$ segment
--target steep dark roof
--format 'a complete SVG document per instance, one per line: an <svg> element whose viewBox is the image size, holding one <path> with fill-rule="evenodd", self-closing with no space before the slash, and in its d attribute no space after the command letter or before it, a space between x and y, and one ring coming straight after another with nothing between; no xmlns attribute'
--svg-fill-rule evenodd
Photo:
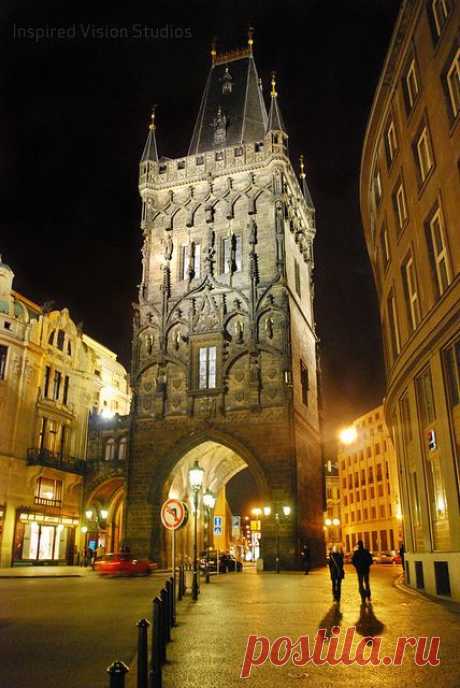
<svg viewBox="0 0 460 688"><path fill-rule="evenodd" d="M141 162L145 162L149 161L156 162L158 161L158 154L155 133L155 126L150 125L148 134L141 159Z"/></svg>
<svg viewBox="0 0 460 688"><path fill-rule="evenodd" d="M284 123L278 103L277 95L272 95L270 109L268 119L267 131L272 131L276 130L285 132L286 134L286 129Z"/></svg>
<svg viewBox="0 0 460 688"><path fill-rule="evenodd" d="M256 66L252 55L227 60L221 59L211 66L188 153L190 155L224 147L263 140L265 134L267 121L267 114L260 87Z"/></svg>

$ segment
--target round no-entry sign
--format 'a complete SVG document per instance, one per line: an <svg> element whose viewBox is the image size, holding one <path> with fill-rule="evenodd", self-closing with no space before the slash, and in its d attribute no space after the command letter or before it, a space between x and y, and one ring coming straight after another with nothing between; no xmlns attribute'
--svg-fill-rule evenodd
<svg viewBox="0 0 460 688"><path fill-rule="evenodd" d="M161 520L165 528L169 530L177 530L183 525L187 517L187 509L185 503L179 500L172 498L163 503L161 510Z"/></svg>

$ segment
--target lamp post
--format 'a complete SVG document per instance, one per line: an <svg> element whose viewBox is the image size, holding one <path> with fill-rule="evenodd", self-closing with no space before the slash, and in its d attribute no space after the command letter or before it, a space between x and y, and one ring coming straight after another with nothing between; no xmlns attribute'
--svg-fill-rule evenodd
<svg viewBox="0 0 460 688"><path fill-rule="evenodd" d="M191 488L193 492L194 500L194 546L193 569L192 592L192 598L195 602L198 598L199 591L198 572L198 501L199 493L202 487L204 471L196 460L193 466L189 470L189 480Z"/></svg>
<svg viewBox="0 0 460 688"><path fill-rule="evenodd" d="M206 537L205 541L206 553L206 564L205 577L206 583L210 583L209 562L209 523L211 516L213 510L215 505L216 499L213 493L208 490L203 496L203 503L206 509L207 521L207 526L205 532Z"/></svg>

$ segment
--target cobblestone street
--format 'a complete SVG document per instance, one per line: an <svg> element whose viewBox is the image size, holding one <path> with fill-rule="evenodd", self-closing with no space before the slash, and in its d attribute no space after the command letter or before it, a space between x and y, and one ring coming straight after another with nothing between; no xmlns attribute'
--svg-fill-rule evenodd
<svg viewBox="0 0 460 688"><path fill-rule="evenodd" d="M164 670L164 688L216 688L241 685L240 673L245 653L247 638L250 634L265 635L272 641L283 634L295 640L306 633L312 641L318 629L340 625L342 641L348 627L357 626L354 649L365 634L383 634L381 657L393 654L399 636L440 636L440 666L414 666L414 651L408 646L402 666L314 666L310 663L303 667L296 667L290 662L282 667L274 667L267 661L263 667L253 667L248 683L255 688L283 687L313 685L317 688L329 688L338 685L349 685L358 688L376 685L399 688L440 685L444 688L459 688L460 660L458 653L458 640L460 629L460 615L416 593L406 592L393 585L400 572L400 567L374 566L371 579L373 598L372 613L363 618L360 614L360 600L354 571L347 567L339 613L332 604L329 577L324 569L306 576L297 573L275 574L256 574L252 569L240 575L234 574L213 578L210 585L202 584L200 600L195 604L189 599L178 606L178 625L173 634L173 641L168 647L168 663Z"/></svg>

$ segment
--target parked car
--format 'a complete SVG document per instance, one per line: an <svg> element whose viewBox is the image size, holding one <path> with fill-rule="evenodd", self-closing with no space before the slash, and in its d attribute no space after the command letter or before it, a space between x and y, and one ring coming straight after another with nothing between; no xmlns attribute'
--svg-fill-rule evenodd
<svg viewBox="0 0 460 688"><path fill-rule="evenodd" d="M383 564L400 565L401 563L401 559L400 555L390 551L386 551L379 554L375 557L375 563Z"/></svg>
<svg viewBox="0 0 460 688"><path fill-rule="evenodd" d="M107 554L96 560L94 567L96 572L102 575L124 575L128 576L139 575L150 575L154 569L158 568L158 564L146 560L134 559L130 553L113 553Z"/></svg>

